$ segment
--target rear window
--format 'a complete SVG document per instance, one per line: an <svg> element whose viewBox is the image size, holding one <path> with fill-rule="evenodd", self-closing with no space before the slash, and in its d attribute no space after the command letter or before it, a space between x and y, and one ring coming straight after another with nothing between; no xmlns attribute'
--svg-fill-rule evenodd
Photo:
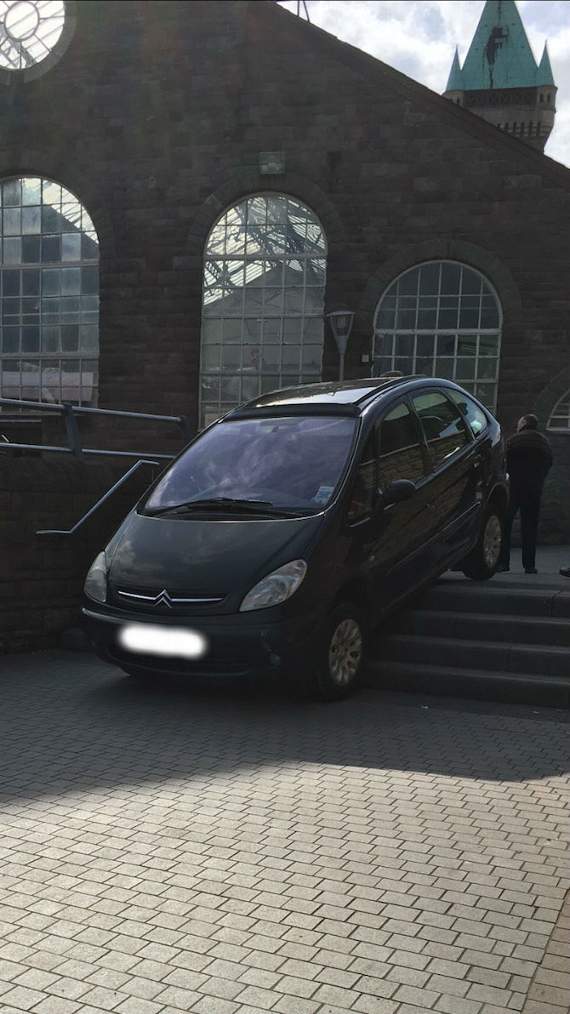
<svg viewBox="0 0 570 1014"><path fill-rule="evenodd" d="M152 511L208 498L240 498L269 502L275 507L319 510L329 503L342 476L352 447L356 429L356 420L352 418L319 416L305 417L295 416L286 418L261 418L221 422L203 433L174 464L154 489L144 507Z"/></svg>
<svg viewBox="0 0 570 1014"><path fill-rule="evenodd" d="M464 392L451 389L447 392L457 405L462 415L467 421L469 426L475 437L479 436L489 425L489 421L484 411Z"/></svg>
<svg viewBox="0 0 570 1014"><path fill-rule="evenodd" d="M413 400L414 407L420 419L432 457L433 464L436 469L463 448L471 439L468 429L457 407L439 390L414 395Z"/></svg>

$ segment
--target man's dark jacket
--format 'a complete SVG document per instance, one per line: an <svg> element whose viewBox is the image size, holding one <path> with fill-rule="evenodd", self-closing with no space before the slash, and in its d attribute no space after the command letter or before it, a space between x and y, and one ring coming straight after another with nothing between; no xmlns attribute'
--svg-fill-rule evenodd
<svg viewBox="0 0 570 1014"><path fill-rule="evenodd" d="M527 429L513 436L507 443L507 467L511 480L511 484L518 489L527 489L536 492L540 492L553 461L552 452L548 441L544 435L536 430Z"/></svg>

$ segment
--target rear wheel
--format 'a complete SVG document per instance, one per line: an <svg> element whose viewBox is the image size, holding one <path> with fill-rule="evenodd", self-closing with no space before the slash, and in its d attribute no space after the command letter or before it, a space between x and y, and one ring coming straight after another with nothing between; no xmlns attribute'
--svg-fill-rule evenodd
<svg viewBox="0 0 570 1014"><path fill-rule="evenodd" d="M322 700L330 701L343 699L355 691L359 683L363 668L365 647L365 633L363 620L359 609L351 603L345 602L335 607L329 616L321 646L317 656L316 668L312 682L312 688L316 696Z"/></svg>
<svg viewBox="0 0 570 1014"><path fill-rule="evenodd" d="M503 520L497 508L493 505L488 507L485 513L478 543L472 552L462 561L460 568L467 577L474 580L488 580L494 575L500 559L503 537Z"/></svg>

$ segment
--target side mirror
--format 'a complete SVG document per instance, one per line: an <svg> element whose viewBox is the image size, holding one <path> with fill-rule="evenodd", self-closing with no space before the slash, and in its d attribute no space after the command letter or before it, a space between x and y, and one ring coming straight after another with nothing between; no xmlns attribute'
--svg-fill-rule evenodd
<svg viewBox="0 0 570 1014"><path fill-rule="evenodd" d="M400 479L402 480L396 480L390 483L383 492L381 500L382 506L403 502L408 500L415 494L416 490L415 483L410 480Z"/></svg>

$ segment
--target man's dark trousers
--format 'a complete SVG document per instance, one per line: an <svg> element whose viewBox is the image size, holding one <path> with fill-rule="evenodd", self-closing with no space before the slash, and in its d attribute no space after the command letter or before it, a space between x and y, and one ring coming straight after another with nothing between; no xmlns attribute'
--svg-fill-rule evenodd
<svg viewBox="0 0 570 1014"><path fill-rule="evenodd" d="M522 560L524 570L534 569L535 565L537 534L542 492L542 486L538 487L526 486L522 489L511 484L510 502L505 524L501 563L508 568L510 561L511 536L514 519L519 509L521 518Z"/></svg>

